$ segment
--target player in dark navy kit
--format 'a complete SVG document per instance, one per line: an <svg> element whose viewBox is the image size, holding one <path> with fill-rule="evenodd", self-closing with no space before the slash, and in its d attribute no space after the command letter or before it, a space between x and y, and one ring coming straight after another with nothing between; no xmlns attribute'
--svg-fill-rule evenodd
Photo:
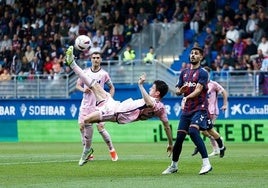
<svg viewBox="0 0 268 188"><path fill-rule="evenodd" d="M172 161L170 166L166 170L161 173L164 174L170 174L174 173L178 171L178 165L179 157L181 153L183 141L184 141L187 134L189 134L191 139L198 149L202 157L203 164L201 169L199 173L200 175L205 174L212 170L212 167L209 160L206 148L204 142L200 136L200 130L206 130L207 128L208 103L207 98L207 92L208 74L206 70L201 67L200 63L203 58L203 49L196 47L191 49L190 55L190 59L191 67L186 69L182 71L180 75L179 80L176 86L176 94L179 95L183 94L183 98L181 104L182 112L179 123L177 131L177 136L176 141L173 147Z"/></svg>

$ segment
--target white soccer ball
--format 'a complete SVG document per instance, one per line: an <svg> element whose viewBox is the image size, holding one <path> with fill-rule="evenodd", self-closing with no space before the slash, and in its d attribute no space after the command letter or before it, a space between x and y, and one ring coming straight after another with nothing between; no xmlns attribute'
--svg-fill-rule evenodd
<svg viewBox="0 0 268 188"><path fill-rule="evenodd" d="M75 45L74 45L77 50L82 51L88 50L89 48L92 44L91 40L88 36L84 35L79 35L75 40Z"/></svg>

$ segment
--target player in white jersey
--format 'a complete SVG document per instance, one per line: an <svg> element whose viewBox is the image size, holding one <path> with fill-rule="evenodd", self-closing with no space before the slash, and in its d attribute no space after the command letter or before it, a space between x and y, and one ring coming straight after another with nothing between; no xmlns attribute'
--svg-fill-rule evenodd
<svg viewBox="0 0 268 188"><path fill-rule="evenodd" d="M87 116L85 123L94 123L108 121L112 122L116 122L119 124L123 124L131 122L141 120L145 120L154 117L158 117L162 121L168 140L168 144L167 151L170 155L173 150L171 129L169 124L166 110L164 105L161 101L168 91L168 85L163 81L159 80L155 80L148 94L143 85L146 77L145 74L141 75L138 81L138 85L143 98L135 100L130 98L122 102L114 100L109 93L104 90L96 80L91 78L83 72L83 70L75 63L74 59L73 50L73 46L70 46L66 52L66 56L65 63L71 67L74 71L80 78L92 91L95 94L98 108Z"/></svg>
<svg viewBox="0 0 268 188"><path fill-rule="evenodd" d="M208 92L207 90L208 98L208 107L209 117L208 124L209 128L205 131L201 131L203 135L208 137L210 140L213 150L213 152L207 156L213 156L218 155L222 158L226 149L224 145L223 141L219 133L215 130L213 126L219 114L218 99L218 94L222 94L223 98L223 104L221 108L224 112L227 108L228 99L228 95L226 91L219 83L215 81L209 80L208 85ZM192 155L197 155L198 151L196 147ZM210 72L210 68L206 66L206 67L203 68L209 72Z"/></svg>
<svg viewBox="0 0 268 188"><path fill-rule="evenodd" d="M84 147L79 163L80 166L84 165L88 160L93 160L93 151L92 144L93 128L92 123L84 123L86 116L95 110L96 104L96 100L95 96L87 86L83 82L80 78L78 78L76 88L82 92L83 92L83 98L81 102L78 120L80 127L80 131L81 135L82 143ZM112 97L115 90L109 75L106 71L101 68L101 63L102 61L100 52L93 52L91 60L92 66L84 70L85 74L89 75L90 77L95 79L103 88L105 84L109 87L109 91ZM118 157L112 142L111 137L107 130L104 127L104 122L100 122L97 124L97 128L103 139L108 146L112 161L117 161Z"/></svg>

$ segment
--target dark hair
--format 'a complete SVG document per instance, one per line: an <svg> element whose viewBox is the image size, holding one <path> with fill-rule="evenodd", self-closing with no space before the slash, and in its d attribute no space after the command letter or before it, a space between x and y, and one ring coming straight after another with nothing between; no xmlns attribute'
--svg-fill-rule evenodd
<svg viewBox="0 0 268 188"><path fill-rule="evenodd" d="M203 49L199 47L194 47L190 50L192 51L193 50L198 50L200 53L201 54L203 55Z"/></svg>
<svg viewBox="0 0 268 188"><path fill-rule="evenodd" d="M94 55L92 54L96 55L100 55L101 57L102 53L98 51L94 51L91 55Z"/></svg>
<svg viewBox="0 0 268 188"><path fill-rule="evenodd" d="M155 84L156 88L156 90L160 92L160 97L163 98L167 93L169 88L168 86L164 81L160 80L156 80L152 83Z"/></svg>

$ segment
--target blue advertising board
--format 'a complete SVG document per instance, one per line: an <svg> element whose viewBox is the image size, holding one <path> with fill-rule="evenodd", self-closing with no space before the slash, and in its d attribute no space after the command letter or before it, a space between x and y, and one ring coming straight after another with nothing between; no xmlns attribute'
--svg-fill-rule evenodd
<svg viewBox="0 0 268 188"><path fill-rule="evenodd" d="M76 99L44 99L28 100L0 100L0 120L9 120L32 119L73 119L77 119L80 105L80 100ZM268 97L243 97L245 98L237 97L229 97L228 102L228 108L225 112L221 112L218 119L226 119L224 118L233 119L268 119ZM165 103L168 114L170 120L176 120L179 118L181 111L181 98L177 97L172 98L166 98L162 101ZM222 104L222 98L219 98L219 106L223 105Z"/></svg>

